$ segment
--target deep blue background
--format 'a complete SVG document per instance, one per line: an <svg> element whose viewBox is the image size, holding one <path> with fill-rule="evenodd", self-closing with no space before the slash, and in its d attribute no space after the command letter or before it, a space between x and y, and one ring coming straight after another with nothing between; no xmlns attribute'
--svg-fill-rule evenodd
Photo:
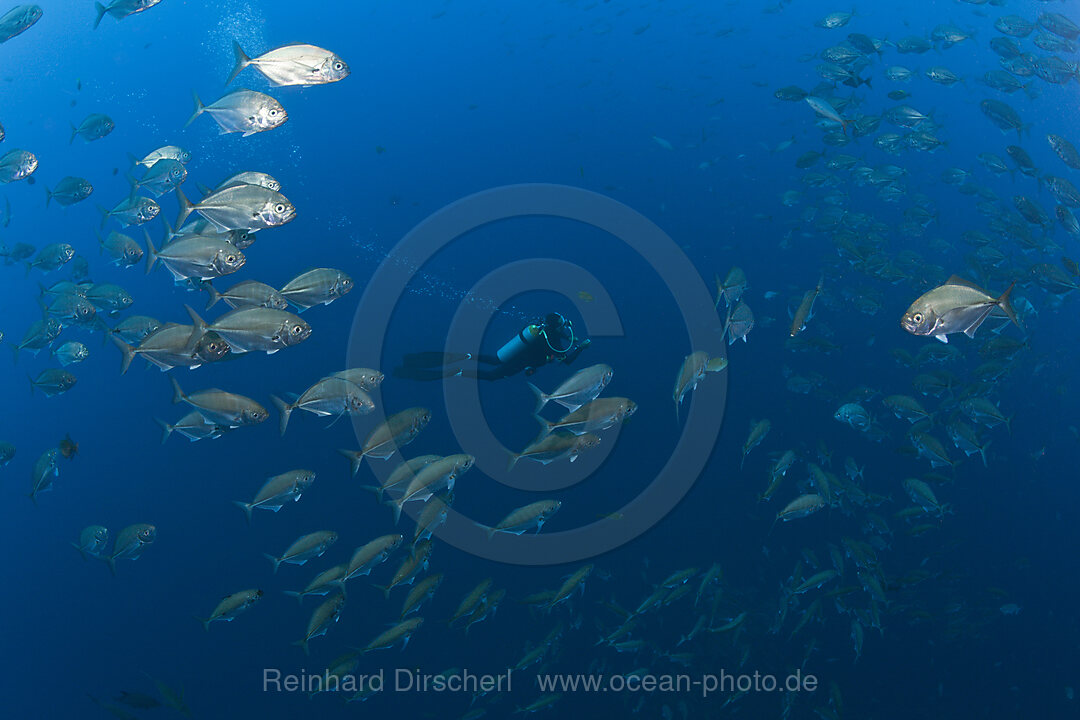
<svg viewBox="0 0 1080 720"><path fill-rule="evenodd" d="M728 381L724 428L709 468L686 500L655 530L594 562L610 579L592 578L585 598L557 616L580 621L549 670L581 671L597 658L608 672L679 668L591 647L614 622L601 599L633 607L671 570L720 562L724 569L723 614L751 613L737 653L723 635L709 643L695 670L730 669L749 645L751 668L783 674L801 665L810 636L818 645L805 668L841 688L848 717L1070 716L1064 688L1076 683L1075 470L1075 300L1055 309L1035 286L1022 290L1040 312L1030 328L1030 348L993 396L1013 419L1013 432L994 430L989 471L968 460L938 493L957 510L938 531L912 539L890 515L906 505L900 480L926 472L926 463L899 453L907 426L871 403L891 437L877 446L830 419L842 396L855 385L908 394L913 371L897 366L889 349L917 352L923 342L902 332L896 321L918 291L907 282L893 287L848 270L824 296L808 333L829 333L843 351L828 356L785 351L787 308L836 257L829 237L797 224L802 207L782 207L779 193L801 188L795 157L823 147L809 107L773 99L777 86L817 84L812 55L853 31L896 40L949 21L978 30L975 40L921 56L900 56L891 48L868 70L875 87L857 91L868 114L888 107L885 65L945 65L968 80L950 89L916 77L911 105L935 111L947 148L935 154L883 155L867 137L843 150L873 165L895 162L909 169L908 188L933 198L939 218L922 239L891 235L888 253L909 249L952 272L965 273L960 232L986 226L972 199L937 180L947 166L965 167L1005 199L1021 191L1052 207L1029 178L989 178L974 157L1015 143L981 116L977 102L994 95L976 79L998 62L987 46L995 16L1069 10L1065 4L1032 2L993 7L929 1L892 9L865 4L848 27L830 32L812 25L835 5L801 1L767 14L755 3L654 2L417 3L166 2L144 14L93 29L91 2L44 2L39 25L0 47L0 119L8 134L0 150L23 147L39 155L37 184L4 186L14 216L0 243L69 241L90 260L93 280L122 283L137 298L133 312L184 323L183 302L202 307L203 297L172 287L165 272L118 271L96 253L97 203L110 207L126 193L126 157L172 142L193 151L187 193L242 169L271 172L300 211L290 226L260 234L243 271L218 286L251 277L279 286L307 266L341 267L361 287L397 240L430 213L470 193L520 181L564 183L607 194L651 218L682 246L706 280L736 264L746 269L759 328L731 351ZM0 439L17 444L19 456L1 474L0 642L5 649L0 694L9 717L94 717L87 696L151 689L141 670L183 689L196 717L346 715L336 699L259 693L261 667L317 670L352 645L362 645L396 617L403 589L388 602L357 581L340 624L305 657L288 643L302 636L314 601L299 609L283 595L392 525L333 449L356 446L351 427L298 414L282 440L273 420L213 442L160 444L153 417L177 419L166 375L139 366L121 378L118 353L94 336L67 331L92 348L73 392L58 398L29 397L25 375L54 364L25 354L0 375ZM397 308L383 370L403 352L440 348L452 312L474 282L506 262L536 256L578 262L599 278L618 305L626 336L596 339L586 358L616 367L611 393L630 396L641 406L596 482L572 491L549 529L565 529L616 509L657 472L679 436L671 418L670 382L689 347L670 293L644 263L613 238L564 220L519 219L473 232L431 261ZM863 657L853 665L848 620L827 608L826 622L787 641L793 617L778 637L766 633L799 551L858 534L858 524L834 512L767 532L777 505L759 505L768 453L796 447L811 457L819 442L866 466L866 487L896 500L880 509L897 533L882 561L889 576L924 567L941 575L892 602L880 633L868 628ZM500 673L558 620L531 614L514 601L560 582L574 567L524 569L494 565L438 545L432 567L448 576L405 655L382 653L364 658L364 668L413 664L432 674L453 666ZM331 48L349 62L353 75L336 86L272 89L290 113L285 127L249 138L219 135L208 117L182 132L194 87L207 103L219 96L232 64L233 37L252 55L294 40ZM343 366L358 293L305 314L315 334L299 348L174 374L187 390L218 386L267 401ZM1021 144L1053 175L1068 172L1041 138L1053 131L1074 139L1078 89L1034 82L1042 96L1006 98L1033 127ZM159 539L138 563L121 563L114 579L100 563L82 562L69 544L88 523L118 529L135 521L157 524ZM320 474L309 496L278 514L257 513L250 529L229 500L251 498L266 476L306 466ZM531 394L519 378L484 392L489 419L510 447L532 439ZM426 403L436 418L410 452L453 452L439 387L390 380L382 393L389 409ZM0 326L10 344L35 320L38 273L0 266ZM498 616L464 634L442 624L468 589L489 575L510 594ZM278 553L302 532L337 529L342 540L322 561L271 575L262 552ZM81 451L35 508L25 499L33 459L70 431ZM489 521L530 500L471 474L458 492L458 507ZM535 315L573 304L538 292L517 299L491 322L489 352ZM454 717L466 711L467 697L373 698L363 712ZM228 592L258 586L268 595L249 615L204 634L195 621ZM44 207L44 189L67 174L85 176L96 186L92 200L72 208ZM69 125L92 111L111 114L118 129L100 142L68 145ZM911 201L884 205L871 190L848 187L852 208L895 225ZM669 610L641 637L666 645L694 624L689 612ZM783 367L827 376L827 397L794 395L784 387ZM842 303L840 290L865 286L883 292L884 309L869 317ZM773 432L737 471L747 426L761 416L772 419ZM685 702L694 718L717 708L694 697L649 697L646 713ZM555 710L572 716L611 705L611 698L574 696ZM745 716L779 712L775 696L743 699ZM959 336L961 377L979 362L976 343ZM536 697L529 687L492 709L496 718ZM798 718L827 701L821 693L795 703ZM265 81L249 68L234 85L266 90ZM534 380L549 390L564 374L546 368ZM1016 268L1058 260L1012 253ZM1024 607L1017 618L998 613L1004 601ZM1056 238L1075 257L1075 242L1058 228ZM767 151L791 136L797 143L782 154ZM936 237L956 248L943 254L928 244ZM373 578L385 581L397 558Z"/></svg>

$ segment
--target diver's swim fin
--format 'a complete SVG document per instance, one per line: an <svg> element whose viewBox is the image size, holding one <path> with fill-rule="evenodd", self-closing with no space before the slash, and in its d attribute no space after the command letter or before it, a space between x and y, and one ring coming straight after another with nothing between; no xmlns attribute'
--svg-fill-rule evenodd
<svg viewBox="0 0 1080 720"><path fill-rule="evenodd" d="M397 378L422 381L434 381L456 376L461 375L463 371L459 368L429 367L418 367L400 366L394 368L392 375Z"/></svg>
<svg viewBox="0 0 1080 720"><path fill-rule="evenodd" d="M471 359L473 357L471 353L453 353L435 352L433 351L407 354L403 357L402 364L404 368L434 368Z"/></svg>

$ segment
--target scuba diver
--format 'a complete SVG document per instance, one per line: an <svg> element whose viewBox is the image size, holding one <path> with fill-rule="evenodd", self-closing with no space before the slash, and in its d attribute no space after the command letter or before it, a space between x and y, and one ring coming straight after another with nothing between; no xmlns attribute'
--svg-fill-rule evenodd
<svg viewBox="0 0 1080 720"><path fill-rule="evenodd" d="M592 343L590 339L579 340L575 334L572 323L561 314L552 312L541 322L529 324L499 349L495 355L482 354L476 357L477 367L462 367L461 363L474 359L471 354L425 352L405 355L402 366L394 369L394 376L417 380L436 380L447 377L463 376L486 380L495 380L511 376L523 371L530 376L541 366L556 361L569 365Z"/></svg>

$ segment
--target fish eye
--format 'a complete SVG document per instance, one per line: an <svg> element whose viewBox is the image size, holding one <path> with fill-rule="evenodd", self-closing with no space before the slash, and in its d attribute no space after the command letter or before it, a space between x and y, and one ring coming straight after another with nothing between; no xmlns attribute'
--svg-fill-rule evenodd
<svg viewBox="0 0 1080 720"><path fill-rule="evenodd" d="M913 316L913 320L917 323L921 323L923 320L923 316L921 313L917 313Z"/></svg>
<svg viewBox="0 0 1080 720"><path fill-rule="evenodd" d="M276 213L281 214L285 213L287 207L283 204L279 203L274 208Z"/></svg>
<svg viewBox="0 0 1080 720"><path fill-rule="evenodd" d="M234 255L228 255L227 257L226 255L226 260L228 263L232 263L236 261L236 256Z"/></svg>
<svg viewBox="0 0 1080 720"><path fill-rule="evenodd" d="M343 69L344 66L342 62L339 61L334 63L334 69L339 71Z"/></svg>
<svg viewBox="0 0 1080 720"><path fill-rule="evenodd" d="M294 334L299 334L303 331L303 327L299 325L295 325L293 329Z"/></svg>

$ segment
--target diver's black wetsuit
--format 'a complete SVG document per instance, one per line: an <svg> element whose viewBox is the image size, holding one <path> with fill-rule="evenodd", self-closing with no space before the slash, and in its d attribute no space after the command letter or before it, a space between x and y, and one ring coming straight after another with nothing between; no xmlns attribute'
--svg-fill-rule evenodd
<svg viewBox="0 0 1080 720"><path fill-rule="evenodd" d="M405 356L403 366L394 369L394 376L417 380L436 380L447 377L460 376L472 377L483 380L497 380L524 372L530 374L541 366L553 362L572 363L592 341L586 339L579 342L574 333L572 324L557 313L552 313L541 323L531 324L523 329L494 355L482 354L474 358L468 355L450 355L434 352L419 353ZM473 359L477 365L470 364Z"/></svg>

